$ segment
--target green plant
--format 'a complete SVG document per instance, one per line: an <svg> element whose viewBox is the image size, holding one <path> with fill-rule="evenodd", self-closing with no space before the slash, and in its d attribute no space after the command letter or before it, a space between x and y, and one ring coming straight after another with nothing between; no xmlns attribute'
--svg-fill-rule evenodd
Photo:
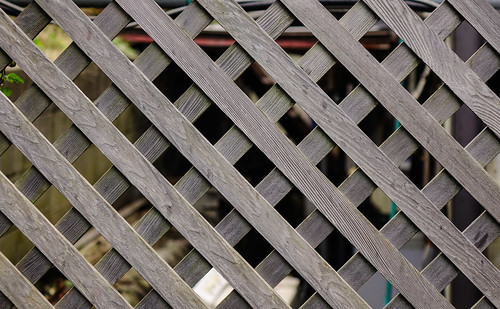
<svg viewBox="0 0 500 309"><path fill-rule="evenodd" d="M10 87L4 85L6 82L18 85L20 83L24 83L24 80L14 73L8 73L7 75L5 68L0 72L0 90L4 95L9 96L13 93ZM12 61L9 65L10 67L14 67L16 65L14 61Z"/></svg>

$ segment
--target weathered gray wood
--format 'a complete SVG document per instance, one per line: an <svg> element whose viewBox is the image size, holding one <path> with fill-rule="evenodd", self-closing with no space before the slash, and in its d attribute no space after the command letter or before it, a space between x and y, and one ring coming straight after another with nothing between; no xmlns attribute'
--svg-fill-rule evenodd
<svg viewBox="0 0 500 309"><path fill-rule="evenodd" d="M498 53L500 53L500 14L491 4L486 1L474 1L452 0L448 2L469 22Z"/></svg>
<svg viewBox="0 0 500 309"><path fill-rule="evenodd" d="M35 84L25 91L15 103L16 105L30 121L34 121L52 102ZM67 48L55 62L63 71L68 76L73 79L90 63L90 60L73 44ZM115 37L124 26L128 23L129 19L125 14L119 14L121 8L115 4L110 4L103 12L102 16L95 20L96 24L101 27L108 33L110 38ZM18 182L19 189L32 201L36 200L48 187L47 183L40 174L35 172L27 179L24 177ZM32 21L33 25L39 25L35 30L27 33L30 38L34 38L46 23L50 22L50 18L36 3L27 7L22 13L26 12L27 16L32 17ZM0 154L4 152L10 145L10 141L3 139L0 135ZM0 234L1 236L11 225L0 222ZM84 146L82 151L88 147L88 141L83 138ZM35 17L40 15L40 23ZM37 182L40 183L36 186L32 185ZM26 20L22 24L27 24ZM77 151L81 149L75 147ZM32 180L27 180L32 177Z"/></svg>
<svg viewBox="0 0 500 309"><path fill-rule="evenodd" d="M14 22L31 38L35 38L39 33L42 30L49 24L51 20L49 16L35 3L31 2L17 17ZM7 54L0 50L0 69L4 69L12 60Z"/></svg>
<svg viewBox="0 0 500 309"><path fill-rule="evenodd" d="M500 194L499 186L470 155L455 141L442 128L427 112L358 42L354 40L330 13L322 6L315 2L301 3L300 7L292 1L283 2L349 70L405 127L422 144L469 190L473 190L482 196L481 201L494 217L500 218L498 207L494 207L495 196ZM500 277L500 273L460 232L443 214L436 209L390 160L378 154L378 150L369 139L365 145L362 141L367 139L365 135L353 136L352 131L350 138L356 141L356 145L342 140L342 136L334 138L345 128L347 122L343 120L343 128L330 124L323 115L331 115L335 110L335 105L328 109L323 106L318 108L317 104L307 111L312 117L339 145L405 213L478 287L492 302L500 304L500 287L491 276ZM319 27L319 19L323 28L327 22L331 31L325 32ZM479 263L473 264L469 263L472 257ZM260 61L261 65L269 72L271 71ZM278 76L269 73L278 81ZM288 92L294 91L293 86ZM386 91L389 86L392 91Z"/></svg>
<svg viewBox="0 0 500 309"><path fill-rule="evenodd" d="M120 54L112 43L101 35L72 4L51 3L37 2L59 23L115 83L152 121L166 135L171 138L190 160L203 169L204 173L229 200L240 207L239 210L272 241L273 245L286 254L295 265L300 265L304 258L311 262L307 270L309 277L317 281L320 273L322 283L331 282L325 286L318 285L332 300L335 294L349 295L350 289L324 261L286 222L244 179L234 168L223 159L220 155L172 105L163 103L168 101L133 65ZM188 228L185 219L195 215L183 213L178 209L174 212L161 207L165 196L173 195L167 184L158 184L159 188L154 187L154 192L163 192L158 196L153 195L150 180L161 178L153 174L147 177L149 183L146 188L144 181L138 182L134 174L129 175L131 182L172 221L181 219L183 223L176 226L207 259L226 276L229 282L251 303L259 307L268 302L274 302L273 306L280 306L278 297L271 291L262 291L266 296L259 299L255 292L267 286L259 276L249 281L249 276L257 275L253 270L246 273L220 258L225 252L220 247L218 251L214 249L214 240L219 240L215 235L210 235L211 231L202 231L212 238L210 245L203 239L195 239L205 221L200 221L197 228ZM138 166L136 170L155 173L141 157L134 155L133 150L121 149L118 153L115 146L109 150L109 141L101 142L103 132L85 132L89 135L96 134L95 143L107 155L110 160L126 174L132 160ZM342 305L366 306L365 302L354 292L352 296L342 300ZM101 131L106 132L115 128L103 120ZM70 25L60 18L62 13L64 17L72 16ZM180 199L168 201L181 206L184 201ZM102 56L101 49L106 48L109 52ZM270 218L270 222L262 222L261 217ZM238 262L240 268L246 267L244 262ZM80 30L84 24L86 28L83 34ZM229 261L237 258L226 256ZM128 78L123 79L125 69ZM80 129L85 130L83 122ZM228 252L235 250L229 247ZM263 284L259 288L260 280ZM294 254L289 252L294 249ZM243 281L242 274L246 277ZM253 299L248 299L251 294ZM112 56L112 60L106 58Z"/></svg>
<svg viewBox="0 0 500 309"><path fill-rule="evenodd" d="M88 139L73 125L57 139L54 145L71 163L77 159L89 145ZM133 62L151 79L156 78L170 62L161 50L153 43ZM113 167L94 186L111 204L129 187L129 182ZM95 102L99 109L113 121L130 103L115 86L111 86ZM18 187L33 203L50 185L36 168L32 167L15 183ZM150 161L155 161L168 146L168 141L152 127L136 142L136 146ZM112 3L94 21L104 32L111 32L110 37L114 36L121 28L125 26L129 18L116 4ZM37 280L53 265L35 248L17 265L23 274L33 282ZM137 228L139 233L151 244L157 241L168 229L169 225L158 212L153 209L142 221ZM72 209L56 226L73 244L90 226L84 218L76 211ZM85 67L81 62L88 63L89 59L72 44L55 62L68 75L74 77ZM194 35L198 34L211 21L211 17L202 18L200 6L193 5L188 8L176 19L180 25L193 20L192 15L197 16L196 22L187 23L185 31ZM21 98L16 102L18 106L30 107L28 111L24 110L32 120L43 110L39 108L37 114L32 114L42 103L48 99L35 85L27 97L30 105ZM75 289L71 294L76 294L74 302L88 304L85 298ZM0 308L11 308L4 296L0 294ZM119 272L112 272L116 279L110 280L105 271L99 268L100 263L97 268L110 281L115 282L122 276L116 277ZM12 225L7 219L0 224L1 230L5 231ZM115 258L111 261L124 260L119 254L114 251ZM129 264L125 262L126 270L130 268ZM150 230L151 224L157 227ZM113 21L118 25L109 25ZM73 303L67 306L75 308ZM10 146L10 141L6 140Z"/></svg>
<svg viewBox="0 0 500 309"><path fill-rule="evenodd" d="M237 6L229 5L230 2L218 3L200 1L251 55L256 58L259 62L288 93L295 97L297 102L303 103L304 108L320 126L327 129L329 135L341 145L352 158L373 177L375 182L386 191L393 200L404 209L420 228L426 230L427 234L431 236L448 255L455 257L455 262L465 271L476 268L468 274L483 285L483 290L490 293L490 298L494 295L491 291L500 289L489 281L491 273L497 272L496 277L500 275L493 265L485 265L481 262L473 266L467 265L468 255L472 255L488 263L478 250L471 245L460 233L421 193L386 157L380 154L378 150L364 134L358 134L359 130L348 118L341 115L326 95L324 95L316 84L307 82L307 78L297 77L301 75L300 70L290 70L294 63L280 48L270 48L270 44L277 47L271 39L265 40L265 34L256 27L251 27L251 18L244 18L249 22L242 26L242 19L243 11ZM285 1L285 5L292 9L302 22L311 28L311 24L318 26L317 21L329 18L337 23L335 27L343 41L327 45L330 50L332 45L341 46L344 50L341 60L346 61L348 47L346 38L350 37L332 16L318 3L308 6L289 3ZM351 60L348 66L356 66L357 76L361 73L360 69L369 71L377 63L374 59L373 64L363 60L362 65ZM361 46L353 56L368 59L370 55ZM448 240L444 241L445 236L443 230L453 235L458 242L451 246ZM313 31L322 40L326 36L317 26ZM416 103L412 108L424 115L425 111ZM426 218L421 215L421 210L415 212L415 207L426 209L424 216L431 215ZM356 141L356 145L344 140L345 135ZM266 46L266 54L258 48L254 46ZM235 27L235 16L238 17L239 26ZM468 249L457 250L458 244ZM335 125L331 123L332 118L338 121ZM398 95L409 94L400 87L404 91ZM414 291L406 290L410 296ZM312 95L311 92L316 92L320 95ZM324 115L333 115L330 119ZM239 8L240 14L234 13ZM298 82L288 77L293 76ZM352 47L349 53L352 58ZM459 149L464 151L457 143ZM286 67L286 72L281 69ZM349 46L354 44L350 41ZM383 81L387 83L387 78Z"/></svg>
<svg viewBox="0 0 500 309"><path fill-rule="evenodd" d="M172 269L169 265L158 256L155 252L98 193L62 156L15 107L5 106L2 119L5 125L3 132L38 168L58 189L93 225L162 296L174 306L179 307L189 306L203 308L204 304L199 298ZM9 30L1 33L2 48L10 55L15 55L14 58L25 70L39 86L44 86L46 93L57 92L51 99L62 100L68 104L73 102L73 109L66 109L67 114L74 114L74 109L83 107L82 100L76 104L72 95L83 97L93 109L95 113L99 113L97 109L78 89L72 82L45 57L9 18L4 12L0 13L2 27ZM95 126L88 114L80 113L89 127ZM110 137L109 141L119 139L120 137ZM47 87L51 82L56 88ZM75 91L70 94L71 85ZM39 66L51 72L42 70ZM122 139L127 139L121 135Z"/></svg>
<svg viewBox="0 0 500 309"><path fill-rule="evenodd" d="M326 213L330 220L334 221L350 240L372 260L390 280L399 281L402 290L410 291L414 294L415 289L419 289L423 293L427 293L429 297L417 298L411 295L414 302L423 306L425 301L432 299L444 306L449 305L440 294L435 291L428 282L418 275L412 265L389 243L378 232L329 182L278 130L275 126L271 125L255 107L243 94L209 59L191 40L185 40L185 36L176 29L168 18L157 6L142 4L140 10L143 14L146 10L147 19L139 15L138 7L126 1L118 2L169 55L191 78L233 121L280 169L284 174L302 190L304 194ZM404 281L397 280L390 269L396 268L406 272L405 276L413 279ZM247 24L255 22L241 10L239 17L247 19L249 23L242 23L243 29L248 32ZM389 267L386 261L381 261L379 257L387 254L395 264ZM223 14L234 17L234 12L230 10L224 10ZM224 19L215 12L208 10L219 19ZM364 234L366 238L360 239L355 235ZM189 159L197 168L201 169L194 160ZM334 211L331 206L331 202L337 204ZM212 4L200 2L207 8ZM255 50L256 44L248 48ZM216 5L225 6L221 2ZM365 243L369 238L369 244Z"/></svg>
<svg viewBox="0 0 500 309"><path fill-rule="evenodd" d="M464 231L464 235L469 239L482 251L486 249L500 234L500 227L490 215L485 212L479 217ZM437 289L442 290L458 275L458 271L448 259L441 253L433 260L433 261L422 270L422 274L427 278L435 285ZM387 308L411 308L411 305L405 302L404 298L398 295L387 305ZM485 302L489 303L488 301L484 300Z"/></svg>
<svg viewBox="0 0 500 309"><path fill-rule="evenodd" d="M443 41L422 22L420 18L401 1L367 0L365 1L405 42L443 81L461 100L471 108L476 114L496 135L500 137L500 100L488 86L482 81L459 59L457 55L446 46ZM462 184L473 197L500 222L499 208L495 206L500 198L500 189L497 183L481 168L463 152L461 147L442 130L433 130L432 136L421 131L412 133L418 141ZM404 125L405 119L396 116L407 130L414 131L408 124ZM423 123L422 115L407 111L419 119L419 123ZM377 97L375 84L371 91ZM392 92L403 87L393 86ZM368 88L370 84L363 80L364 86ZM430 132L429 126L426 132ZM454 141L453 145L448 141ZM428 123L435 126L433 122ZM404 107L408 108L409 104Z"/></svg>
<svg viewBox="0 0 500 309"><path fill-rule="evenodd" d="M80 254L53 226L36 208L33 204L26 199L4 175L0 172L0 209L20 230L24 235L28 237L61 272L98 308L109 308L114 305L124 308L132 308L127 302ZM2 93L0 97L0 114L2 121L0 125L1 131L12 130L18 124L14 118L16 113L21 117L20 113L14 111L15 107ZM31 303L23 303L23 307L29 307ZM38 137L31 141L36 146ZM33 132L29 132L28 136L33 137ZM28 298L23 301L37 300Z"/></svg>
<svg viewBox="0 0 500 309"><path fill-rule="evenodd" d="M0 252L0 276L3 280L0 280L0 291L9 297L10 300L15 303L18 308L25 309L31 308L35 309L54 308L41 293L28 281L6 257Z"/></svg>
<svg viewBox="0 0 500 309"><path fill-rule="evenodd" d="M154 243L168 229L169 225L156 210L152 209L135 227L140 235L150 244ZM155 161L159 156L169 145L165 138L152 126L134 145L151 161ZM170 61L155 45L151 45L144 51L134 63L139 68L150 78L155 77L154 71L160 72ZM95 184L96 189L111 203L128 187L128 181L113 168ZM115 282L131 267L117 252L113 250L95 266L110 282ZM211 19L204 10L194 3L187 8L176 20L180 25L190 21L184 30L195 35L207 25ZM78 239L79 235L89 227L85 220L75 211L70 211L56 226L70 239ZM83 146L75 147L74 145L79 139L77 134L82 134L73 126L58 139L54 145L70 160L76 159L79 154L78 150L88 143L86 138L82 139ZM235 79L250 63L250 58L233 48L225 53L218 62L223 67L229 67L228 71ZM37 280L51 265L47 263L41 267L43 256L38 256L39 252L35 249L20 262L19 268L33 280ZM279 17L280 23L276 25L274 13L280 8L274 5L258 20L265 29L269 29L271 34L275 36L279 35L286 27L283 23L287 18ZM119 106L124 104L113 96L122 96L116 89L111 89L97 99L96 104L103 113L113 120L114 114L109 112L107 106ZM190 203L194 203L207 190L201 190L199 185L195 191L192 187L205 182L197 173L198 180L177 187ZM80 295L77 290L70 290L57 306L68 307L89 306L85 298ZM182 98L173 103L182 110L185 103L190 105L190 101L201 102L197 96L205 96L197 89L190 89L188 100ZM204 109L196 108L186 110L186 117L192 121L198 117ZM26 177L29 184L37 181L31 177ZM293 19L289 17L286 25L291 23ZM208 189L209 185L201 185L202 188ZM139 61L143 58L150 59L150 61ZM67 146L59 149L59 145ZM28 172L25 176L32 175ZM125 181L125 185L119 183Z"/></svg>
<svg viewBox="0 0 500 309"><path fill-rule="evenodd" d="M33 79L89 138L129 179L162 213L166 217L170 219L193 245L203 252L208 259L225 274L230 282L255 306L266 306L288 307L283 301L237 253L232 247L228 245L190 204L186 202L170 184L132 145L113 125L78 89L69 79L46 59L30 42L24 41L26 46L22 51L13 47L2 46L11 55L16 54L25 55L17 58L19 63L27 67L26 71ZM142 79L150 85L153 85L87 18L73 2L59 3L41 1L37 2L62 25L69 34L78 37L68 26L78 32L83 30L83 41L90 40L100 44L94 45L101 59L109 65L116 65L120 70L119 77L129 80L130 74L124 75L122 69L129 70L133 68ZM201 305L190 289L168 268L168 273L160 268L154 269L153 265L139 265L137 257L123 251L113 244L134 268L138 270L157 291L175 307ZM40 75L40 66L49 71L51 78ZM112 55L114 62L101 55L104 47L109 50L105 55ZM132 88L129 84L127 92L135 92L139 83ZM162 96L161 100L153 100L160 105L167 100ZM149 272L156 272L156 277L148 275ZM172 283L163 279L171 276ZM16 32L15 39L23 41ZM66 21L61 20L61 15L65 17ZM17 28L9 29L15 33ZM206 237L212 240L206 243ZM158 276L162 271L166 274ZM188 120L180 119L183 123Z"/></svg>

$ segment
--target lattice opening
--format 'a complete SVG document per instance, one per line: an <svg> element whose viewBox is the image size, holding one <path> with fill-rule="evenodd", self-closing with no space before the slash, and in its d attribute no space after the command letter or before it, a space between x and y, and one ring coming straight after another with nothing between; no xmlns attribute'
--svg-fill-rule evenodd
<svg viewBox="0 0 500 309"><path fill-rule="evenodd" d="M13 224L4 234L0 236L0 251L15 265L24 257L26 253L30 251L34 246L32 242Z"/></svg>
<svg viewBox="0 0 500 309"><path fill-rule="evenodd" d="M107 158L96 146L92 144L74 163L73 165L81 175L85 177L89 183L93 184L113 165Z"/></svg>
<svg viewBox="0 0 500 309"><path fill-rule="evenodd" d="M53 61L58 58L67 47L72 43L72 39L56 24L48 24L33 40L37 47L45 53L49 59Z"/></svg>
<svg viewBox="0 0 500 309"><path fill-rule="evenodd" d="M15 182L33 165L15 145L11 145L0 157L0 170L11 182ZM9 141L6 138L5 141Z"/></svg>
<svg viewBox="0 0 500 309"><path fill-rule="evenodd" d="M171 184L175 184L182 176L192 168L192 165L175 147L171 146L154 162L154 165Z"/></svg>
<svg viewBox="0 0 500 309"><path fill-rule="evenodd" d="M119 293L133 306L137 305L151 289L151 287L147 281L132 267L127 273L114 284L114 286Z"/></svg>
<svg viewBox="0 0 500 309"><path fill-rule="evenodd" d="M117 129L132 143L136 142L139 137L143 135L148 128L151 127L151 122L134 104L130 104L113 122Z"/></svg>
<svg viewBox="0 0 500 309"><path fill-rule="evenodd" d="M73 283L66 278L56 267L52 267L46 274L39 279L35 286L37 286L41 293L48 299L50 303L54 305L58 303L68 292L73 287Z"/></svg>
<svg viewBox="0 0 500 309"><path fill-rule="evenodd" d="M112 83L110 79L107 76L96 64L92 62L74 79L74 82L91 101L95 101Z"/></svg>
<svg viewBox="0 0 500 309"><path fill-rule="evenodd" d="M252 186L258 185L271 171L274 167L274 165L257 147L253 146L250 150L243 155L234 166L246 179Z"/></svg>

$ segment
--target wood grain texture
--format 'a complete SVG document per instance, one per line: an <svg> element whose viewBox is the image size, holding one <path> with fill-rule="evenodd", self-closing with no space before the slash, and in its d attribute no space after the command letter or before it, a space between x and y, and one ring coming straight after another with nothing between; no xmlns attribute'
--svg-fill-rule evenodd
<svg viewBox="0 0 500 309"><path fill-rule="evenodd" d="M0 173L0 209L34 245L38 247L44 254L89 300L98 308L108 308L113 307L132 308L127 302L80 254L53 226L15 187L4 175ZM12 104L5 96L0 95L0 113L2 121L0 125L1 131L11 130L17 123L13 121L16 113ZM29 301L38 301L34 298L23 300L29 302L22 304L25 308L30 306ZM5 117L6 112L10 115ZM37 143L35 138L33 144Z"/></svg>
<svg viewBox="0 0 500 309"><path fill-rule="evenodd" d="M179 307L188 306L204 308L203 302L154 251L99 194L62 156L20 112L13 107L6 112L6 106L2 115L3 122L11 127L2 130L44 175L85 217L127 260L160 294L175 306ZM75 110L83 107L85 102L95 110L85 113L78 113L91 128L97 124L92 119L92 112L98 113L97 109L60 70L55 67L12 22L7 15L2 12L1 17L1 23L4 28L9 30L2 33L2 48L10 55L14 55L16 62L20 64L30 76L43 89L56 101L62 100L68 104L73 103L73 107L65 108L67 114L75 114ZM115 139L127 139L121 135L118 137L110 136L108 143L112 143ZM74 102L79 97L79 102ZM144 264L145 259L148 263Z"/></svg>
<svg viewBox="0 0 500 309"><path fill-rule="evenodd" d="M57 139L54 145L70 162L76 160L89 145L88 139L73 125ZM112 204L129 186L128 182L115 168L111 168L95 185L96 189ZM149 78L154 79L170 62L156 46L151 44L138 58L135 63ZM113 121L130 103L115 86L111 86L95 102L98 108ZM16 183L19 189L33 202L49 187L50 183L38 172L36 168L32 167L25 173L21 177ZM162 152L158 148L165 150L169 144L163 136L153 128L150 128L143 136L136 141L136 146L150 160L155 161ZM74 243L90 226L76 211L70 211L57 225L60 231ZM37 280L50 266L39 268L43 263L34 263L40 253L33 252L20 262L19 267L25 275L33 281ZM193 23L185 31L195 28L200 32L210 21L198 17L199 23ZM121 10L107 8L102 13L112 12L119 25L124 25L119 17ZM200 10L187 9L178 20L189 19L191 15ZM77 69L79 66L66 62L62 69L66 70ZM79 60L78 54L82 55L78 48L73 47L72 52L79 51L75 56L75 63ZM168 222L159 223L160 230L165 231L164 227ZM103 17L97 17L95 21L98 26ZM159 213L150 216L154 222ZM39 95L46 97L35 85ZM11 226L9 224L1 227L6 230ZM152 236L153 242L161 236ZM73 71L66 74L77 75ZM71 59L70 55L64 57ZM124 20L129 20L127 15ZM109 30L106 26L103 30ZM144 231L148 232L147 227Z"/></svg>
<svg viewBox="0 0 500 309"><path fill-rule="evenodd" d="M129 179L171 222L176 224L190 242L202 251L208 259L225 273L228 279L242 294L253 295L253 299L248 299L254 306L288 307L281 299L236 252L233 248L226 243L192 206L188 204L168 182L97 109L60 71L35 50L29 49L29 55L37 60L29 62L19 59L33 79L89 138ZM70 25L78 31L84 30L84 41L89 38L89 30L105 43L110 51L107 55L113 55L114 61L105 60L109 65L124 64L123 68L132 67L143 78L152 85L118 50L88 19L73 3L47 3L40 1L41 6L59 20L59 13L71 20ZM168 274L154 277L147 276L143 266L137 264L132 258L115 246L120 253L138 270L157 291L175 307L199 306L199 302L193 297L186 298L187 291L192 294L191 289L184 289L185 283L178 283L175 276L170 283L162 278ZM51 71L52 80L38 74L40 66ZM18 50L10 50L8 54L22 53ZM97 44L96 48L101 56L102 50ZM136 91L136 87L127 89L129 92ZM120 68L120 77L126 76ZM162 269L153 269L158 275ZM152 265L148 265L148 271L153 270ZM158 105L164 100L155 100ZM206 237L212 240L206 243ZM172 293L179 289L181 293ZM71 30L66 29L71 35Z"/></svg>
<svg viewBox="0 0 500 309"><path fill-rule="evenodd" d="M54 308L33 284L26 279L8 259L0 252L0 276L3 280L0 280L0 291L9 297L9 298L18 308L25 309L31 308L36 309ZM2 179L5 179L2 174Z"/></svg>
<svg viewBox="0 0 500 309"><path fill-rule="evenodd" d="M484 0L474 1L450 0L449 3L472 25L493 48L498 53L500 53L500 13L488 2Z"/></svg>
<svg viewBox="0 0 500 309"><path fill-rule="evenodd" d="M255 110L255 106L242 93L209 59L191 40L185 40L185 36L172 26L169 18L151 3L151 8L143 3L140 7L140 12L147 12L148 19L142 18L138 7L126 1L118 2L142 27L191 78L233 121L280 169L311 200L329 216L343 231L358 248L366 253L370 258L390 280L398 281L402 286L407 285L408 291L417 289L429 295L427 301L432 299L446 306L446 302L443 297L432 288L428 282L418 275L412 265L389 243L373 227L328 181L282 134L264 118L260 112ZM401 281L395 278L391 270L396 268L406 271L406 275L413 280ZM381 261L378 257L389 255L394 267L388 267L386 261ZM230 10L222 10L226 16L234 16L234 12ZM412 297L415 303L423 304L422 298ZM258 50L258 41L247 49ZM247 23L242 23L242 31L248 32ZM212 3L199 2L207 9ZM221 19L220 15L209 10L217 19ZM254 22L247 14L245 19ZM361 234L366 236L362 239L356 236ZM331 203L337 206L332 211ZM201 168L190 159L199 170ZM223 7L218 1L215 5ZM253 34L252 39L257 39Z"/></svg>
<svg viewBox="0 0 500 309"><path fill-rule="evenodd" d="M496 135L500 137L500 100L486 84L460 60L457 55L446 46L443 41L439 39L435 33L427 27L415 13L410 10L408 6L401 1L367 0L366 2L404 41L406 45L412 49L443 81ZM497 183L482 169L472 160L466 156L456 142L452 144L444 141L452 139L442 131L439 135L435 134L431 136L416 132L413 135L467 190L471 195L489 211L500 222L500 216L497 212L499 208L495 206L500 197L500 189ZM407 125L403 124L408 131L413 130ZM363 82L364 86L368 87L369 83ZM395 116L403 123L404 119ZM417 117L422 122L421 116Z"/></svg>
<svg viewBox="0 0 500 309"><path fill-rule="evenodd" d="M346 67L405 127L410 133L434 155L459 182L469 190L477 190L472 194L480 194L484 205L494 216L498 209L493 207L495 195L499 194L498 185L470 155L454 140L444 130L428 113L372 56L339 25L337 20L319 3L312 1L298 5L292 1L284 1L285 5L293 12L337 59L343 63ZM351 145L340 137L334 137L341 129L331 125L328 121L315 117L310 110L306 110L315 120L364 171L405 213L469 278L491 301L500 303L500 287L491 276L500 277L500 273L460 232L403 174L387 157L378 155L379 151L369 140L366 144L362 143L365 136L354 136L351 131L350 138L356 141L356 145ZM323 109L323 115L317 105L311 108L316 108L317 117L330 114ZM324 32L325 22L329 25L330 31ZM472 266L470 260L479 262ZM314 12L314 14L304 14L304 12ZM333 112L336 108L328 108ZM270 70L260 63L269 72ZM276 81L278 76L273 75Z"/></svg>
<svg viewBox="0 0 500 309"><path fill-rule="evenodd" d="M273 208L265 202L233 167L220 157L218 153L194 128L186 119L180 116L178 111L169 104L164 104L167 100L145 77L120 54L112 44L89 25L85 25L87 30L82 36L79 32L81 27L75 27L76 20L85 22L72 7L62 10L59 3L55 9L47 3L37 2L56 19L70 35L120 88L167 136L178 143L177 147L182 149L192 162L204 168L204 176L217 183L216 187L226 195L235 205L241 205L240 211L244 211L249 219L272 239L273 244L284 251L295 249L293 256L287 253L297 266L304 258L311 261L308 271L313 279L332 282L322 289L338 289L329 293L331 295L339 294L344 298L349 292L335 273L321 258L316 252L305 243ZM209 245L204 239L193 239L200 234L199 227L187 228L185 221L193 214L184 214L178 208L174 211L165 208L161 209L174 224L174 219L183 220L183 226L177 226L188 240L204 254L207 259L227 277L229 282L247 298L252 294L252 299L246 299L258 307L270 302L277 302L278 298L267 296L258 299L259 277L249 281L250 272L246 273L239 269L231 269L235 264L226 263L238 257L226 257L227 261L219 257L226 252L214 250L214 235L205 232L212 240ZM126 160L122 149L119 154L103 148L110 143L108 140L105 146L95 142L117 167L122 165L122 173L127 174L124 167L130 168L130 161L140 165L144 161L134 157L130 154ZM157 197L149 196L146 191L151 190L151 184L137 183L133 184L140 189L157 207L162 208ZM341 301L362 306L366 303L354 293L357 297L347 297ZM66 25L57 15L72 16L71 25ZM154 188L159 192L164 192L160 201L165 204L163 196L173 194L165 191L163 183L160 188ZM114 56L112 62L101 54L102 47L109 50L108 55ZM271 222L262 222L261 216L269 216ZM124 77L123 70L129 72L126 80L120 80ZM151 170L144 166L136 170ZM158 177L146 177L149 181ZM171 201L174 205L183 201ZM273 295L272 291L262 291ZM89 27L92 35L88 35ZM127 165L118 161L126 161ZM247 191L251 194L241 194ZM276 303L272 306L282 306ZM242 280L243 275L248 276ZM229 252L234 249L228 248ZM246 265L241 263L241 267Z"/></svg>

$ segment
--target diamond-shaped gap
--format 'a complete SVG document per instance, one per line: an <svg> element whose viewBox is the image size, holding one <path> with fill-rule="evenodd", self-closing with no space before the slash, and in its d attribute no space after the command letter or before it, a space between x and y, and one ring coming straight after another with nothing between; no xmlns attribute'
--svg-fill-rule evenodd
<svg viewBox="0 0 500 309"><path fill-rule="evenodd" d="M92 143L85 151L73 164L76 169L90 184L94 184L112 165L108 158Z"/></svg>
<svg viewBox="0 0 500 309"><path fill-rule="evenodd" d="M380 62L388 56L398 45L401 42L397 36L383 21L379 19L363 37L359 41L363 46L367 50Z"/></svg>
<svg viewBox="0 0 500 309"><path fill-rule="evenodd" d="M151 121L133 104L131 104L112 122L115 126L130 142L134 143L139 137L143 135L146 130L152 125Z"/></svg>
<svg viewBox="0 0 500 309"><path fill-rule="evenodd" d="M72 40L58 25L54 24L49 24L34 38L34 42L40 50L42 50L50 60L54 61L72 42Z"/></svg>
<svg viewBox="0 0 500 309"><path fill-rule="evenodd" d="M63 298L70 289L73 288L73 283L65 277L65 275L59 271L56 267L53 267L39 279L35 285L40 291L48 300L52 305L54 305Z"/></svg>
<svg viewBox="0 0 500 309"><path fill-rule="evenodd" d="M451 283L451 304L457 308L471 308L483 295L479 290L462 272L458 271L458 275Z"/></svg>
<svg viewBox="0 0 500 309"><path fill-rule="evenodd" d="M0 157L0 170L11 182L15 183L32 165L32 164L16 146L13 144L7 148L7 149Z"/></svg>
<svg viewBox="0 0 500 309"><path fill-rule="evenodd" d="M474 29L466 19L452 32L453 44L451 49L457 54L457 56L464 61L466 61L472 55L482 46L485 41L483 37Z"/></svg>
<svg viewBox="0 0 500 309"><path fill-rule="evenodd" d="M34 247L33 243L13 224L0 238L0 250L14 265L18 263L25 255L30 250Z"/></svg>

